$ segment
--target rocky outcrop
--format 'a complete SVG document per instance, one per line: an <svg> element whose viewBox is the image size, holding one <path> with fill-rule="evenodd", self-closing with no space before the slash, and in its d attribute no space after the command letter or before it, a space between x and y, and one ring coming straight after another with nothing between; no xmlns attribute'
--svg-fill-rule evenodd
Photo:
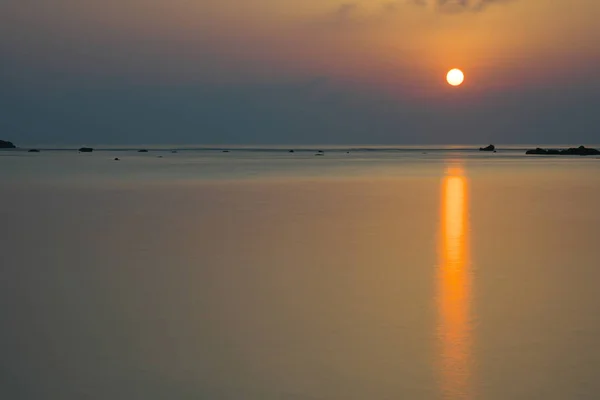
<svg viewBox="0 0 600 400"><path fill-rule="evenodd" d="M580 146L577 148L570 148L562 151L560 154L569 155L600 155L600 151L596 149L591 148L587 148L584 146Z"/></svg>
<svg viewBox="0 0 600 400"><path fill-rule="evenodd" d="M145 149L141 149L139 150L138 151L138 152L142 153L146 153L149 151Z"/></svg>
<svg viewBox="0 0 600 400"><path fill-rule="evenodd" d="M486 147L479 148L479 151L487 151L491 152L495 151L495 146L492 144L491 144Z"/></svg>
<svg viewBox="0 0 600 400"><path fill-rule="evenodd" d="M591 148L587 148L584 146L580 146L576 148L562 149L545 149L539 148L527 150L526 153L528 155L578 155L582 156L593 155L600 155L600 151L596 149Z"/></svg>
<svg viewBox="0 0 600 400"><path fill-rule="evenodd" d="M0 149L9 149L16 148L16 147L12 142L8 141L0 140Z"/></svg>
<svg viewBox="0 0 600 400"><path fill-rule="evenodd" d="M543 149L538 147L539 148L533 149L531 149L527 150L525 154L528 155L546 155L548 154L548 150ZM559 151L557 150L556 150L557 152Z"/></svg>
<svg viewBox="0 0 600 400"><path fill-rule="evenodd" d="M29 149L28 152L33 153L38 153L41 151L38 149Z"/></svg>
<svg viewBox="0 0 600 400"><path fill-rule="evenodd" d="M82 147L77 151L85 153L93 152L93 148L89 147Z"/></svg>

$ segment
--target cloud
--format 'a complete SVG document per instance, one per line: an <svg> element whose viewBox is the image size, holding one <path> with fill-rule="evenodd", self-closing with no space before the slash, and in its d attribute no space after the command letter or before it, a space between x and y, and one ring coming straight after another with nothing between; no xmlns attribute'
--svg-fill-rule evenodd
<svg viewBox="0 0 600 400"><path fill-rule="evenodd" d="M350 18L357 13L357 11L359 7L358 3L342 3L337 9L336 14L336 18L339 20L346 20Z"/></svg>
<svg viewBox="0 0 600 400"><path fill-rule="evenodd" d="M482 11L492 4L509 2L513 0L409 0L410 3L423 7L427 7L436 12L445 13L474 12L478 12ZM391 4L395 3L388 3L387 7L389 8ZM395 2L396 5L399 2Z"/></svg>
<svg viewBox="0 0 600 400"><path fill-rule="evenodd" d="M515 0L384 0L376 2L364 0L357 0L353 2L339 3L332 14L332 18L337 22L365 22L377 20L401 13L402 9L406 7L415 6L429 10L434 13L445 14L472 13L482 12L492 5L511 2Z"/></svg>

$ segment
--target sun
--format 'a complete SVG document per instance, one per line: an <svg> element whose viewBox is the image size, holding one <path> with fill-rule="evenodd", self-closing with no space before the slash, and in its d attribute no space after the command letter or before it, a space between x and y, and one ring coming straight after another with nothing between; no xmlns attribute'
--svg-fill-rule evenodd
<svg viewBox="0 0 600 400"><path fill-rule="evenodd" d="M455 68L450 70L447 74L446 79L449 84L453 86L458 86L462 84L464 80L464 73L459 69Z"/></svg>

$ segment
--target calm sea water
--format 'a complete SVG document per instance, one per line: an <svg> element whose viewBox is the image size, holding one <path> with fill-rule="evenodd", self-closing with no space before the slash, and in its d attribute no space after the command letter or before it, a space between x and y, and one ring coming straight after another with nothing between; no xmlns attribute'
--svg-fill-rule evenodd
<svg viewBox="0 0 600 400"><path fill-rule="evenodd" d="M260 400L283 399L595 399L600 397L600 347L596 345L600 334L600 159L592 157L526 157L520 148L505 148L494 154L456 148L324 149L324 156L315 156L316 147L288 153L286 149L181 150L153 149L147 154L120 148L80 155L73 151L0 151L0 325L0 399L241 399Z"/></svg>

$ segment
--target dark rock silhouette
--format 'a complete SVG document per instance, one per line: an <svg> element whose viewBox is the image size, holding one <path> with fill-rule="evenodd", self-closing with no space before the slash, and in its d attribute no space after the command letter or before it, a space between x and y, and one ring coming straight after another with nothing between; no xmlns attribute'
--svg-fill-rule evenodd
<svg viewBox="0 0 600 400"><path fill-rule="evenodd" d="M3 149L9 149L16 148L16 147L12 142L8 141L0 140L0 148Z"/></svg>
<svg viewBox="0 0 600 400"><path fill-rule="evenodd" d="M164 156L161 155L157 156L157 158L164 158L162 157Z"/></svg>
<svg viewBox="0 0 600 400"><path fill-rule="evenodd" d="M535 149L530 149L526 151L527 156L528 155L535 154L537 155L538 154L544 155L548 154L548 150L545 150L541 148L537 148Z"/></svg>
<svg viewBox="0 0 600 400"><path fill-rule="evenodd" d="M90 147L82 147L77 151L82 152L93 152L94 149Z"/></svg>
<svg viewBox="0 0 600 400"><path fill-rule="evenodd" d="M116 161L120 161L121 160L117 157L113 159Z"/></svg>
<svg viewBox="0 0 600 400"><path fill-rule="evenodd" d="M226 153L230 152L228 151L230 150L224 150L221 152Z"/></svg>
<svg viewBox="0 0 600 400"><path fill-rule="evenodd" d="M290 150L287 152L291 153L294 153L294 150Z"/></svg>
<svg viewBox="0 0 600 400"><path fill-rule="evenodd" d="M582 145L577 148L570 148L561 152L561 154L572 155L583 155L581 156L590 155L600 155L600 151L596 149L590 148L586 148L586 147Z"/></svg>
<svg viewBox="0 0 600 400"><path fill-rule="evenodd" d="M479 151L495 151L495 146L492 144L488 145L488 146L483 148L479 148Z"/></svg>
<svg viewBox="0 0 600 400"><path fill-rule="evenodd" d="M145 153L149 151L145 149L141 149L139 150L138 151L138 152L143 153Z"/></svg>
<svg viewBox="0 0 600 400"><path fill-rule="evenodd" d="M318 150L318 153L324 153L324 151L322 150Z"/></svg>
<svg viewBox="0 0 600 400"><path fill-rule="evenodd" d="M324 154L322 153L316 153L315 156L324 156Z"/></svg>
<svg viewBox="0 0 600 400"><path fill-rule="evenodd" d="M29 149L28 152L32 153L36 152L34 153L38 153L41 151L37 149Z"/></svg>
<svg viewBox="0 0 600 400"><path fill-rule="evenodd" d="M528 155L578 155L582 156L593 155L600 155L600 151L596 149L591 148L587 148L583 145L576 148L562 149L563 150L555 149L545 149L539 148L527 150L526 153Z"/></svg>

